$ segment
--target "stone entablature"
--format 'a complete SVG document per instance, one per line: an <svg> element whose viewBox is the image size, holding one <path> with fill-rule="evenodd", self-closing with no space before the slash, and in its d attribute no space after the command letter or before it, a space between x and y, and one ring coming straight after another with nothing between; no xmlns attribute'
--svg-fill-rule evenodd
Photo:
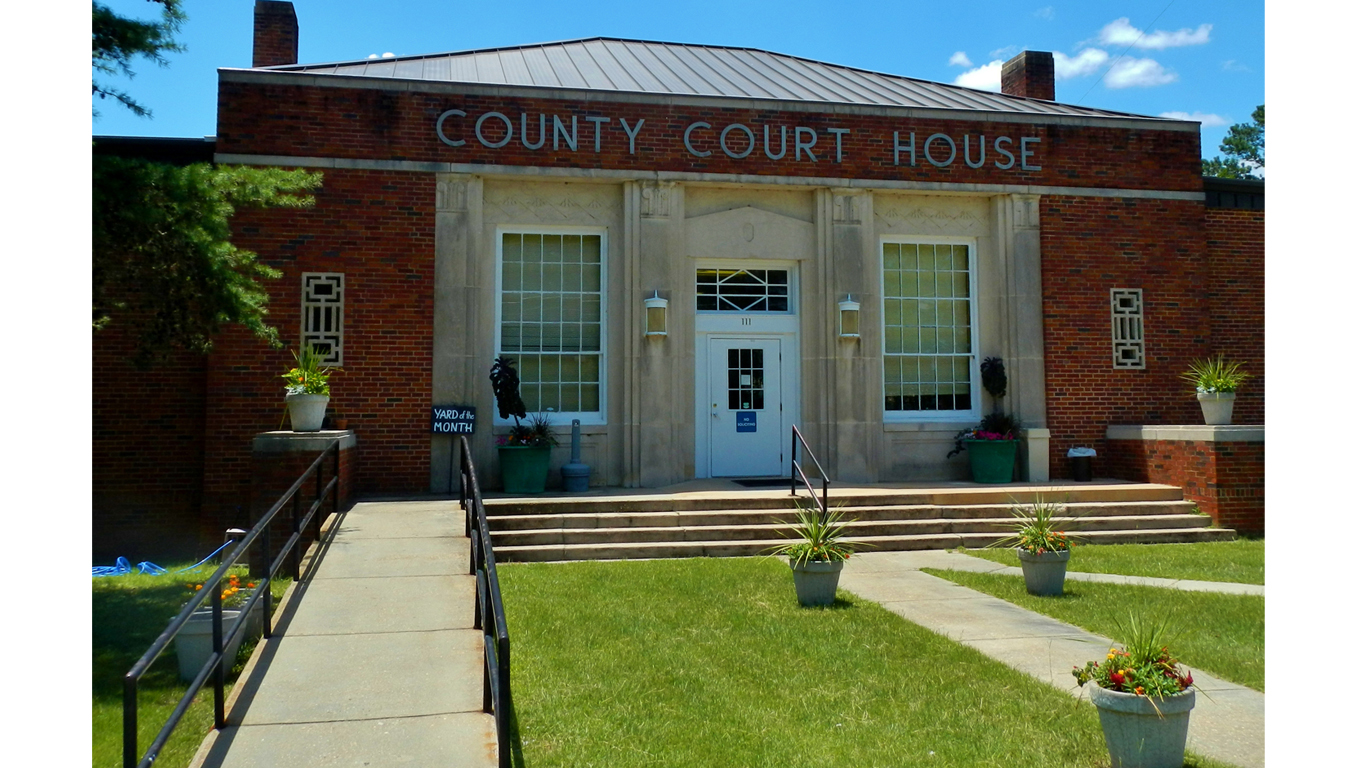
<svg viewBox="0 0 1366 768"><path fill-rule="evenodd" d="M220 74L218 150L221 155L317 158L590 169L841 178L895 181L1111 188L1191 192L1204 199L1199 170L1199 133L1184 124L1132 119L1081 118L808 103L783 105L745 100L715 100L692 104L643 94L591 93L576 99L545 97L508 88L380 81L359 88L350 77L224 70Z"/></svg>

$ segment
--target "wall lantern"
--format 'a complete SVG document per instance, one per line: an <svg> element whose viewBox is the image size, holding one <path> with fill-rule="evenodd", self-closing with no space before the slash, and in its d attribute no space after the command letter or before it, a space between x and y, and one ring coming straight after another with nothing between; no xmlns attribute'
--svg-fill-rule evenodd
<svg viewBox="0 0 1366 768"><path fill-rule="evenodd" d="M667 336L667 312L668 300L658 296L658 291L656 290L653 297L644 300L646 311L645 319L646 323L645 336Z"/></svg>
<svg viewBox="0 0 1366 768"><path fill-rule="evenodd" d="M859 314L860 304L852 299L852 295L850 293L845 300L838 303L839 313L839 337L844 338L859 338Z"/></svg>

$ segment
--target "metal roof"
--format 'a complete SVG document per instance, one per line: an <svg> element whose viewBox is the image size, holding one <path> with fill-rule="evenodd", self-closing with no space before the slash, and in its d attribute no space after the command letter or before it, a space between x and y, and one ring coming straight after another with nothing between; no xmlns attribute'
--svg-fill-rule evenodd
<svg viewBox="0 0 1366 768"><path fill-rule="evenodd" d="M480 84L627 92L631 93L816 102L1077 117L1145 117L1137 115L1007 95L832 64L750 48L684 44L598 37L585 39L509 47L320 64L279 66L260 69L313 74Z"/></svg>

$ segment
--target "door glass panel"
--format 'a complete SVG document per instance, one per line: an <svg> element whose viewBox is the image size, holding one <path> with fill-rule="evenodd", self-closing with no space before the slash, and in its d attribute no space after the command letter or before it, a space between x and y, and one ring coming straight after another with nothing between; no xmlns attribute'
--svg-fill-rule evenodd
<svg viewBox="0 0 1366 768"><path fill-rule="evenodd" d="M730 410L764 410L763 349L742 348L728 350L727 384L728 396L728 406Z"/></svg>

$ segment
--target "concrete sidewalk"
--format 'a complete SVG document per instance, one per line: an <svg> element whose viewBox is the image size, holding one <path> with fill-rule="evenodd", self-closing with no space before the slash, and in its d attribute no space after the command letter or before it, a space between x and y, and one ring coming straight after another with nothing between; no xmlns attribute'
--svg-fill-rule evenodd
<svg viewBox="0 0 1366 768"><path fill-rule="evenodd" d="M1074 695L1083 695L1071 673L1073 667L1103 658L1114 641L919 571L924 568L988 571L1011 570L1001 565L958 553L932 550L924 551L861 553L850 559L843 572L840 586L866 599L873 600L901 616ZM1247 768L1264 767L1264 694L1194 669L1196 684L1202 692L1191 715L1187 747L1194 753Z"/></svg>
<svg viewBox="0 0 1366 768"><path fill-rule="evenodd" d="M493 716L483 712L483 632L473 629L475 578L469 574L469 539L463 536L463 515L456 502L359 503L336 523L312 578L302 583L280 609L275 637L259 646L229 701L228 728L210 733L191 765L209 768L331 768L337 766L438 765L492 767L497 765L497 736Z"/></svg>
<svg viewBox="0 0 1366 768"><path fill-rule="evenodd" d="M1157 587L1189 591L1197 591L1264 596L1264 585L1171 579L1095 573L1082 573L1069 570L1066 578L1070 580ZM1023 577L1022 569L1017 566L1008 566L992 561L957 552L936 551L923 552L924 556L936 558L934 563L915 566L965 571L1002 574Z"/></svg>

